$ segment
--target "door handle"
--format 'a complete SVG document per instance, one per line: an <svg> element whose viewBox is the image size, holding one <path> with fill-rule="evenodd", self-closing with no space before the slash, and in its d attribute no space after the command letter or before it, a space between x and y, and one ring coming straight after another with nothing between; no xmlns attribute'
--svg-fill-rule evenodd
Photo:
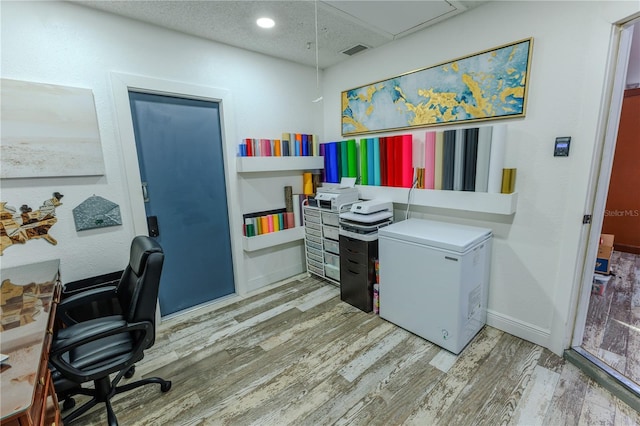
<svg viewBox="0 0 640 426"><path fill-rule="evenodd" d="M159 235L159 230L157 216L149 216L148 218L147 216L148 232L150 237L158 237Z"/></svg>
<svg viewBox="0 0 640 426"><path fill-rule="evenodd" d="M145 202L149 202L147 187L147 182L142 182L142 189L143 201Z"/></svg>

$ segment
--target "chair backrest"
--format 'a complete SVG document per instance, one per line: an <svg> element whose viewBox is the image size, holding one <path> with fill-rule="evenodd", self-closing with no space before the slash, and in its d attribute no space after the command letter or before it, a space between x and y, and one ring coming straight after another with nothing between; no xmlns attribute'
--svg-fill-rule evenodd
<svg viewBox="0 0 640 426"><path fill-rule="evenodd" d="M149 321L155 326L156 309L162 268L164 259L164 254L162 248L156 240L146 236L136 236L131 243L129 263L125 269L116 290L124 319L128 322ZM152 340L149 346L153 344Z"/></svg>

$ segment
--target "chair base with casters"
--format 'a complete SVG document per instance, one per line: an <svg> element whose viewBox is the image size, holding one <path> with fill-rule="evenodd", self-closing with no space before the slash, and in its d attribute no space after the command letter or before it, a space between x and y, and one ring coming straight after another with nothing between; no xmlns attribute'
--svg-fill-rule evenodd
<svg viewBox="0 0 640 426"><path fill-rule="evenodd" d="M73 397L76 395L82 395L91 396L91 399L73 411L63 416L62 420L65 424L69 424L87 412L96 405L100 403L104 403L106 407L108 424L112 426L118 425L110 400L117 394L129 391L136 388L149 384L159 384L161 392L168 392L171 388L173 382L157 377L146 378L134 382L119 386L118 384L122 378L129 378L133 376L135 372L135 365L129 369L121 371L112 381L107 377L95 380L93 389L88 388L78 387L72 382L68 384L71 386L68 390L61 390L57 392L58 398L62 401L63 407L63 412L68 411L74 408L76 404ZM64 383L54 370L53 374L58 378L57 387L63 389Z"/></svg>
<svg viewBox="0 0 640 426"><path fill-rule="evenodd" d="M171 390L171 382L158 377L147 378L123 385L119 384L122 378L131 378L135 371L135 364L143 359L145 350L151 347L155 340L155 311L164 253L156 241L146 236L138 236L132 241L129 263L117 285L90 289L62 300L58 305L56 318L64 325L56 331L49 355L49 362L55 390L59 400L63 402L63 410L67 411L75 407L74 395L88 395L91 399L62 418L64 423L71 423L100 403L105 403L109 426L117 426L117 420L111 402L112 396L149 384L159 384L162 393ZM76 314L79 307L94 305L101 307L98 311L106 314L91 319L79 318ZM93 383L93 388L83 387L84 383Z"/></svg>

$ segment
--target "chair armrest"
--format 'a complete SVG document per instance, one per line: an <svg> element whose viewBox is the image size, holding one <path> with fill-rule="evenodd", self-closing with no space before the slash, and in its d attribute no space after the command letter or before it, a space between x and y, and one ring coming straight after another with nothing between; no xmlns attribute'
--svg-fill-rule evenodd
<svg viewBox="0 0 640 426"><path fill-rule="evenodd" d="M81 383L88 381L95 380L111 373L132 365L139 359L153 337L154 329L153 324L148 321L128 324L123 320L115 320L111 318L103 320L94 320L90 322L80 323L70 326L68 338L54 341L51 346L49 360L54 367L64 376L71 380ZM129 354L119 356L110 362L102 363L97 367L80 367L72 365L65 355L74 349L95 341L116 335L132 332L139 333L133 342L134 346Z"/></svg>
<svg viewBox="0 0 640 426"><path fill-rule="evenodd" d="M116 296L116 286L105 286L102 287L90 289L70 296L63 299L58 305L59 308L63 307L67 309L83 305L90 302L104 300Z"/></svg>
<svg viewBox="0 0 640 426"><path fill-rule="evenodd" d="M74 309L85 306L93 302L107 301L116 297L116 286L106 286L97 288L89 289L80 293L72 295L64 299L58 303L56 317L66 325L73 325L79 323L71 314Z"/></svg>

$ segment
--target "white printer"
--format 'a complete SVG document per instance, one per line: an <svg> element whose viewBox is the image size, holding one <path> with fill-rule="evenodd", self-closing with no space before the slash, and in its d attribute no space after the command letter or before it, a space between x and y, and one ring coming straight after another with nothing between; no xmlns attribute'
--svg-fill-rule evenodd
<svg viewBox="0 0 640 426"><path fill-rule="evenodd" d="M340 213L339 217L340 229L340 234L353 238L366 241L373 241L377 239L378 229L391 224L393 221L393 203L386 200L374 200L357 202L351 205L350 211L346 212Z"/></svg>
<svg viewBox="0 0 640 426"><path fill-rule="evenodd" d="M323 186L317 188L317 192L314 199L317 206L323 208L336 212L338 212L341 207L358 201L359 197L357 188L353 187L346 187L340 184L323 183Z"/></svg>

